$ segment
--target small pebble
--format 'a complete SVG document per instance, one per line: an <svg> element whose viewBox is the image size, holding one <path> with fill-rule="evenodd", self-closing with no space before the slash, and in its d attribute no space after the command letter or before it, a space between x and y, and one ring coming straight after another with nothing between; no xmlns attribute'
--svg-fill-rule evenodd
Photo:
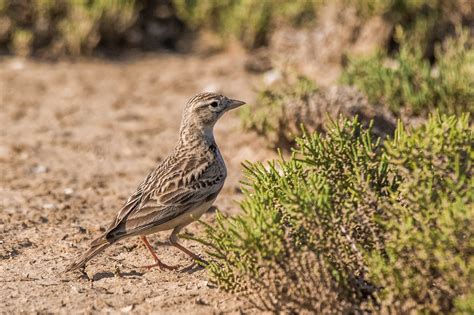
<svg viewBox="0 0 474 315"><path fill-rule="evenodd" d="M128 306L127 306L123 308L121 308L121 312L126 313L127 313L133 310L134 305L133 304Z"/></svg>
<svg viewBox="0 0 474 315"><path fill-rule="evenodd" d="M84 228L80 226L77 226L78 232L83 234L87 232L88 231Z"/></svg>
<svg viewBox="0 0 474 315"><path fill-rule="evenodd" d="M22 240L19 244L19 246L24 247L29 247L33 245L29 239L25 238L27 239Z"/></svg>
<svg viewBox="0 0 474 315"><path fill-rule="evenodd" d="M54 204L50 203L46 204L43 204L43 209L48 210L52 210L56 208L56 206Z"/></svg>
<svg viewBox="0 0 474 315"><path fill-rule="evenodd" d="M35 174L40 174L48 172L48 168L46 166L42 165L38 165L32 168L32 172Z"/></svg>
<svg viewBox="0 0 474 315"><path fill-rule="evenodd" d="M209 305L209 303L202 298L201 297L197 297L195 300L195 303L201 305Z"/></svg>

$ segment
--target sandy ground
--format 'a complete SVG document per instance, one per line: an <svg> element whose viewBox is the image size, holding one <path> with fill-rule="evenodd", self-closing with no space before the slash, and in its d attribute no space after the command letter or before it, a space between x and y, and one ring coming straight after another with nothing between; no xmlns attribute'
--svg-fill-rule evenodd
<svg viewBox="0 0 474 315"><path fill-rule="evenodd" d="M44 63L9 58L0 60L0 313L84 313L122 312L172 314L253 313L250 306L235 296L220 291L208 282L206 271L191 266L191 261L176 249L158 245L169 233L156 234L150 238L165 263L183 265L182 269L172 272L156 269L149 271L139 267L153 262L137 238L121 242L93 260L85 270L90 279L78 272L64 274L64 269L71 259L85 250L89 241L99 235L141 180L172 148L176 140L183 105L192 95L205 90L218 90L229 96L252 102L255 96L254 85L259 79L245 72L243 68L244 54L236 51L207 57L163 54L119 61L94 60L74 62ZM223 117L216 127L216 139L227 163L229 176L216 205L228 214L239 211L235 201L242 197L237 186L242 174L241 162L245 160L261 160L272 156L260 139L241 130L238 115L234 112ZM183 240L183 244L198 252L205 253L199 244ZM203 229L195 222L185 232L197 234ZM207 213L203 220L211 222L214 214Z"/></svg>

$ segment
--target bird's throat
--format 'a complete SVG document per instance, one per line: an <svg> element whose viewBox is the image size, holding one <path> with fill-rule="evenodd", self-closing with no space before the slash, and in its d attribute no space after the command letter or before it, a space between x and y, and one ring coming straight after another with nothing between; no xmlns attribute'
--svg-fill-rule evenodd
<svg viewBox="0 0 474 315"><path fill-rule="evenodd" d="M213 131L213 126L206 126L188 125L181 128L180 135L179 144L182 145L194 147L195 146L207 146L215 144L215 141Z"/></svg>

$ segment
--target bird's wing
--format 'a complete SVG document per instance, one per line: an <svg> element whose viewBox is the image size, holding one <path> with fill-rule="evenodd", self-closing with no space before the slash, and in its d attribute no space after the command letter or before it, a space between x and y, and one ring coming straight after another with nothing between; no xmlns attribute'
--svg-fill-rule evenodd
<svg viewBox="0 0 474 315"><path fill-rule="evenodd" d="M106 238L111 239L157 226L175 218L189 210L215 198L223 186L225 175L216 163L205 156L178 160L165 160L158 168L151 172L127 201L106 233Z"/></svg>

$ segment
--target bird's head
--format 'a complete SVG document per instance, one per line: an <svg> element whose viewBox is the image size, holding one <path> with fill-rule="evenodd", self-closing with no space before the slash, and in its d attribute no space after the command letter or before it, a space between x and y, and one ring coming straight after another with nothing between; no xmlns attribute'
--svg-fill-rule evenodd
<svg viewBox="0 0 474 315"><path fill-rule="evenodd" d="M219 118L226 112L245 104L245 102L229 98L225 96L213 93L200 93L189 100L184 110L182 124L181 128L196 127L203 130L207 129L211 130Z"/></svg>

